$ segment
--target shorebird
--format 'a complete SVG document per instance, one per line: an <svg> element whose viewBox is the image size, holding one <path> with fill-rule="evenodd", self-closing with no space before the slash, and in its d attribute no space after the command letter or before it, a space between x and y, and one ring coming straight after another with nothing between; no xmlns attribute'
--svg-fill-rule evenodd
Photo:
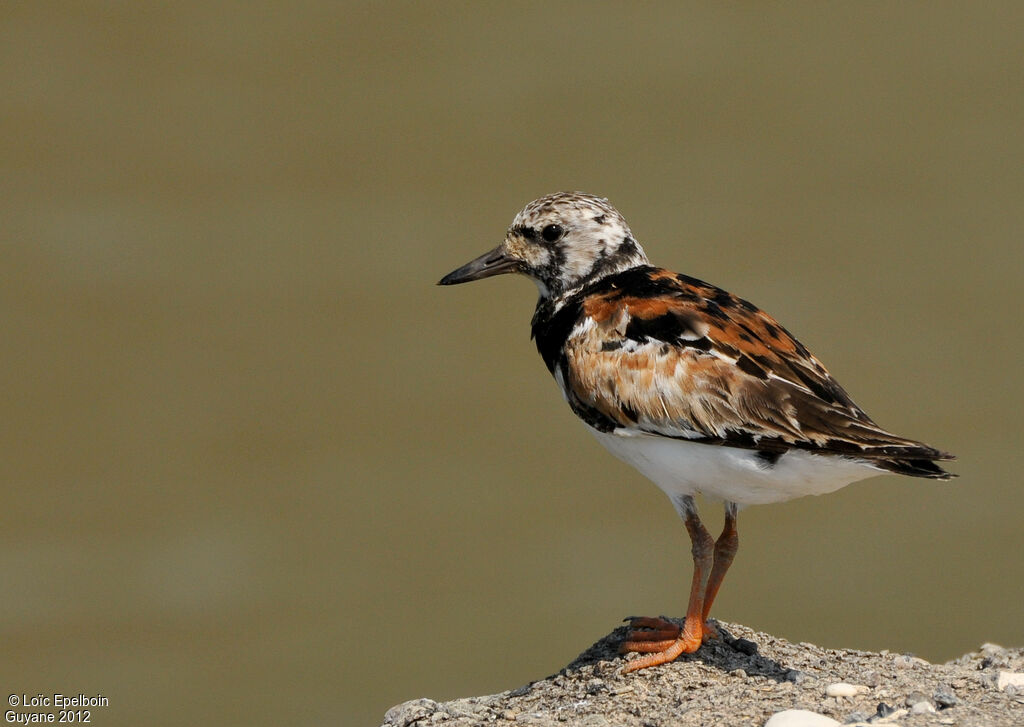
<svg viewBox="0 0 1024 727"><path fill-rule="evenodd" d="M708 615L738 546L737 513L741 506L779 502L805 495L829 493L858 480L887 472L941 480L953 477L934 462L955 458L950 454L881 429L850 397L815 357L772 317L749 302L701 280L652 266L622 215L603 198L578 192L552 194L531 202L516 215L501 244L442 278L439 285L464 283L506 273L524 274L536 284L540 294L532 320L532 334L539 352L571 409L610 453L636 468L667 494L684 523L692 542L693 578L683 627L665 618L633 618L621 651L648 654L627 664L625 672L661 664L698 649L703 640L719 636ZM725 525L716 541L700 521L694 498L698 494L725 502Z"/></svg>

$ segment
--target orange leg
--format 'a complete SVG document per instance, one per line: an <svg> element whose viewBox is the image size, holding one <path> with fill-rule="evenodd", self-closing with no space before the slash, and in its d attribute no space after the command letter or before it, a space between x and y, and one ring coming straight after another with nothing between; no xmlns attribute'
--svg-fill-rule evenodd
<svg viewBox="0 0 1024 727"><path fill-rule="evenodd" d="M673 661L682 653L692 653L699 648L705 635L704 620L704 600L714 561L714 541L698 517L693 497L686 496L674 502L683 518L691 540L694 566L690 595L684 627L672 640L656 638L650 640L630 638L620 645L620 651L635 651L654 652L642 658L629 663L623 668L625 673ZM658 628L663 620L639 619L637 625L654 625L657 631L664 632L672 629Z"/></svg>
<svg viewBox="0 0 1024 727"><path fill-rule="evenodd" d="M632 651L650 654L628 663L622 671L626 673L670 662L682 654L697 651L704 639L718 637L717 629L707 622L711 606L738 548L738 536L736 526L737 507L734 503L726 503L725 526L717 542L713 540L699 519L692 496L673 500L685 523L691 539L694 568L686 619L683 628L664 618L634 618L629 620L633 629L620 646L620 653Z"/></svg>
<svg viewBox="0 0 1024 727"><path fill-rule="evenodd" d="M707 621L713 602L719 590L725 575L731 564L738 549L737 514L737 507L735 503L728 502L725 509L725 520L723 530L714 546L714 563L708 581L702 615L705 622Z"/></svg>

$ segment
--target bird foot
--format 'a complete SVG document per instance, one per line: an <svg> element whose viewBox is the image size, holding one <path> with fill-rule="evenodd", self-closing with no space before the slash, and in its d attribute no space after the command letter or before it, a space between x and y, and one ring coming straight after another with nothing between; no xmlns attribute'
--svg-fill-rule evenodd
<svg viewBox="0 0 1024 727"><path fill-rule="evenodd" d="M624 649L625 645L632 642L647 642L667 640L673 640L677 638L682 630L678 624L662 616L660 617L631 617L627 619L631 629L628 633L620 649L620 653L624 653L629 649Z"/></svg>
<svg viewBox="0 0 1024 727"><path fill-rule="evenodd" d="M688 618L682 628L675 623L663 617L636 617L628 620L632 629L619 647L619 653L635 652L646 653L645 657L630 662L623 668L623 674L638 670L670 662L682 654L696 652L706 638L719 638L719 632L711 623Z"/></svg>

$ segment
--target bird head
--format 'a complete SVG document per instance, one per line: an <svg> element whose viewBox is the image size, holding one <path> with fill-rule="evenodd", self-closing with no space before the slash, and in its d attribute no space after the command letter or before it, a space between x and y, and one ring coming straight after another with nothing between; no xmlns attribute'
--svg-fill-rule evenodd
<svg viewBox="0 0 1024 727"><path fill-rule="evenodd" d="M546 196L529 203L516 215L501 244L450 273L438 282L442 285L453 285L506 273L519 273L531 278L536 284L542 298L557 298L603 277L647 263L646 255L630 231L622 215L603 198L578 192L564 192Z"/></svg>

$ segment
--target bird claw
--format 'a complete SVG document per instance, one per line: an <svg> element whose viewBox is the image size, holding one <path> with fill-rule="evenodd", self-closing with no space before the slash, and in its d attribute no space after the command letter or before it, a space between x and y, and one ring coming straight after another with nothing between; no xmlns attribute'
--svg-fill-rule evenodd
<svg viewBox="0 0 1024 727"><path fill-rule="evenodd" d="M699 649L705 637L710 634L705 631L704 624L690 625L693 621L688 619L681 629L674 623L662 618L653 619L641 617L633 620L633 625L644 626L655 624L663 626L668 625L673 629L661 628L652 628L631 632L625 641L620 644L619 653L634 652L644 653L648 655L625 664L623 674L673 661L683 653L693 653Z"/></svg>
<svg viewBox="0 0 1024 727"><path fill-rule="evenodd" d="M664 616L660 617L634 617L628 620L632 629L619 645L619 653L635 652L649 655L631 662L624 667L625 674L636 670L666 663L672 661L682 654L695 652L705 640L721 638L718 627L706 620L698 626L691 626L692 620L688 618L683 627Z"/></svg>

